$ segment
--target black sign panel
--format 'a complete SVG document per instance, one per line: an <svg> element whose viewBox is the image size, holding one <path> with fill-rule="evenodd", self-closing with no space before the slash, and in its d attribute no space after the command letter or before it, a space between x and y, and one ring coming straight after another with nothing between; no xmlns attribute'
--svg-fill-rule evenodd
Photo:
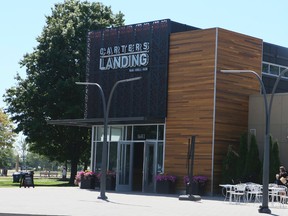
<svg viewBox="0 0 288 216"><path fill-rule="evenodd" d="M97 83L102 87L107 102L112 88L117 81L137 77L142 77L142 79L137 81L122 83L117 86L112 97L109 115L110 118L118 118L141 117L164 120L166 116L167 96L168 53L169 49L170 19L132 25L89 32L88 37L87 72L86 82ZM86 97L87 107L86 112L86 118L103 118L103 106L100 91L98 87L89 85L87 88Z"/></svg>

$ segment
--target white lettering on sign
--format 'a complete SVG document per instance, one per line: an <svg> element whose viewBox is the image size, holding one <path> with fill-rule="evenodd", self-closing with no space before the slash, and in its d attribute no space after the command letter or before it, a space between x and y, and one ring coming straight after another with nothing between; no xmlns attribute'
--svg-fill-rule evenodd
<svg viewBox="0 0 288 216"><path fill-rule="evenodd" d="M145 42L143 43L139 43L123 45L103 48L100 48L100 56L99 69L102 70L120 69L125 68L144 67L148 65L149 61L149 42ZM147 67L146 70L142 70L147 71Z"/></svg>

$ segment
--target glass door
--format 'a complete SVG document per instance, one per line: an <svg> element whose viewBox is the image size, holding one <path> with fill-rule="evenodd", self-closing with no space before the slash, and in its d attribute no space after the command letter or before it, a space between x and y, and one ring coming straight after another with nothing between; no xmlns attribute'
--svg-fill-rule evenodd
<svg viewBox="0 0 288 216"><path fill-rule="evenodd" d="M143 170L143 192L156 192L156 182L155 178L156 174L156 157L157 153L156 146L157 142L155 141L146 141L144 145L144 151Z"/></svg>
<svg viewBox="0 0 288 216"><path fill-rule="evenodd" d="M131 142L120 141L119 143L118 141L118 148L117 165L116 184L116 191L131 191L132 189L132 169L133 143Z"/></svg>

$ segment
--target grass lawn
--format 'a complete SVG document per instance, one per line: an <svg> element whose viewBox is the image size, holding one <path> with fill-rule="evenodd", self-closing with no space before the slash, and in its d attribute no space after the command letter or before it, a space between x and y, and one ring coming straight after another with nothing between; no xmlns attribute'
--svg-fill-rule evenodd
<svg viewBox="0 0 288 216"><path fill-rule="evenodd" d="M66 186L71 186L68 181L60 180L57 178L34 178L34 183L35 187L42 186L57 186L61 187ZM11 176L5 177L1 176L0 179L0 188L7 187L19 187L20 185L20 183L13 183L13 177Z"/></svg>

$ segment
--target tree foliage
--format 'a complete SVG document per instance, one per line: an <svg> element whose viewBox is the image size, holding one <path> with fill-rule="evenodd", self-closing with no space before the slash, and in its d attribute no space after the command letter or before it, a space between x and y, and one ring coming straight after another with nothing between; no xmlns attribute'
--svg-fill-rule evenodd
<svg viewBox="0 0 288 216"><path fill-rule="evenodd" d="M237 177L236 171L238 158L239 158L239 154L234 150L232 145L229 145L228 148L226 156L223 161L222 168L222 182L231 184L234 183Z"/></svg>
<svg viewBox="0 0 288 216"><path fill-rule="evenodd" d="M242 168L246 167L246 156L248 152L248 135L247 133L243 133L240 138L239 153L239 157L237 161L237 179L242 179L245 174L244 171L246 171Z"/></svg>
<svg viewBox="0 0 288 216"><path fill-rule="evenodd" d="M279 154L279 146L278 141L274 141L273 143L273 139L271 135L270 138L270 155L269 178L269 182L274 182L275 180L275 175L279 172L279 168L281 164Z"/></svg>
<svg viewBox="0 0 288 216"><path fill-rule="evenodd" d="M247 155L246 161L245 172L246 180L252 182L259 183L261 182L262 164L259 158L259 152L255 134L250 134L250 142L249 149Z"/></svg>
<svg viewBox="0 0 288 216"><path fill-rule="evenodd" d="M55 161L51 161L46 157L42 155L37 154L30 152L28 152L26 156L26 161L25 163L28 168L32 168L34 170L51 170L57 171L59 167L60 169L59 163ZM23 161L22 162L23 164Z"/></svg>
<svg viewBox="0 0 288 216"><path fill-rule="evenodd" d="M5 114L1 108L0 111L0 148L3 148L12 147L14 142L15 142L15 134L13 131L13 125L8 116L8 115Z"/></svg>
<svg viewBox="0 0 288 216"><path fill-rule="evenodd" d="M12 167L14 164L13 145L15 141L15 134L13 131L13 125L8 116L8 115L5 114L1 108L0 110L0 169L3 168Z"/></svg>
<svg viewBox="0 0 288 216"><path fill-rule="evenodd" d="M241 135L240 140L239 148L236 147L229 144L227 154L223 161L222 176L222 183L252 182L259 183L261 182L262 164L259 158L259 152L255 135L249 135L245 133ZM249 146L248 144L248 136L250 139Z"/></svg>
<svg viewBox="0 0 288 216"><path fill-rule="evenodd" d="M1 147L0 148L0 169L2 168L11 169L15 167L15 155L13 151L13 148Z"/></svg>
<svg viewBox="0 0 288 216"><path fill-rule="evenodd" d="M22 131L29 143L30 151L47 156L50 160L67 161L71 161L71 177L70 181L72 184L76 173L77 164L83 151L84 153L89 147L89 132L86 128L48 125L46 120L55 119L72 119L83 118L84 112L84 89L74 84L77 81L84 81L85 79L87 36L88 31L101 29L106 27L110 27L123 25L123 13L112 14L111 7L104 6L102 3L98 3L81 2L77 0L67 0L63 3L55 4L51 15L46 17L46 24L43 29L42 33L37 39L38 44L32 53L25 54L20 63L21 66L26 67L26 79L16 76L17 84L6 91L5 100L8 105L7 111L11 114L12 118L17 124L16 131Z"/></svg>

